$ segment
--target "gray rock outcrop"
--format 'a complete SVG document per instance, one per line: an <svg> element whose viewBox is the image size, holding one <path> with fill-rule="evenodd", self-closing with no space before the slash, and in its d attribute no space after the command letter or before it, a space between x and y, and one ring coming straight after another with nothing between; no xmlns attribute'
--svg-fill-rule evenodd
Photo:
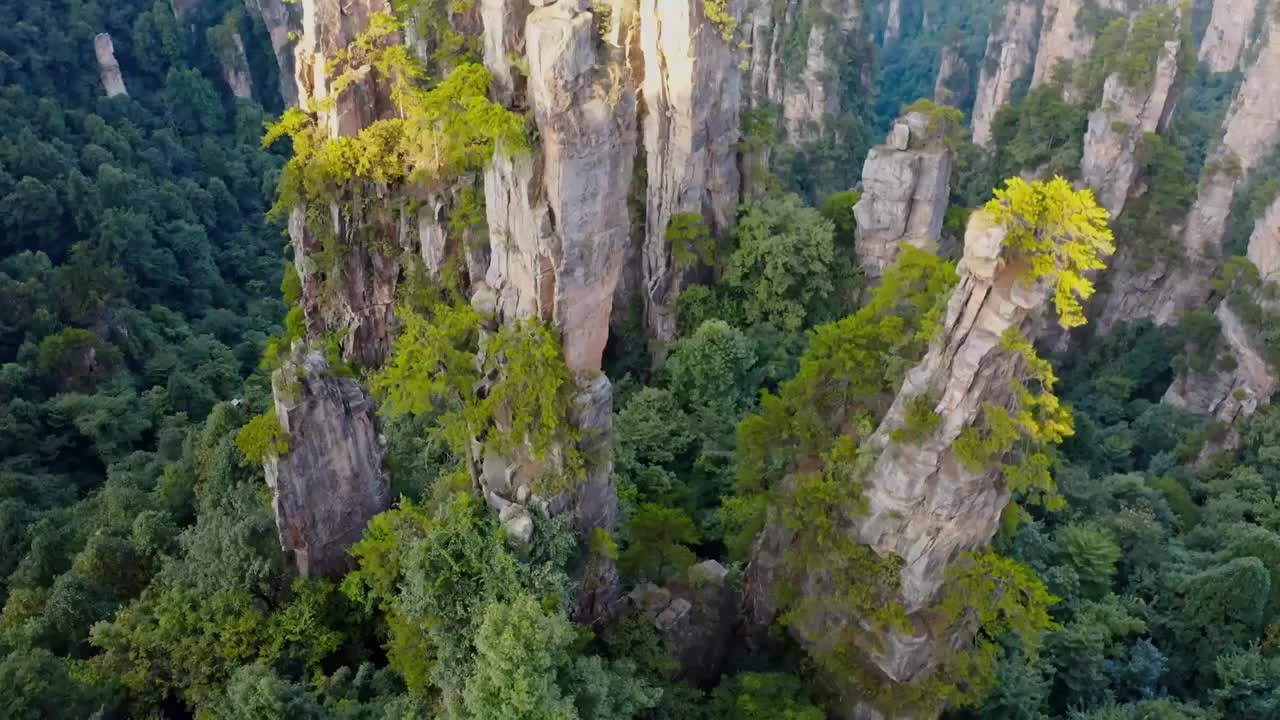
<svg viewBox="0 0 1280 720"><path fill-rule="evenodd" d="M217 50L224 80L233 96L242 99L253 99L253 81L244 44L239 31L233 31L220 38L220 43Z"/></svg>
<svg viewBox="0 0 1280 720"><path fill-rule="evenodd" d="M286 107L298 106L298 98L292 33L299 29L298 17L290 8L297 7L282 0L245 0L245 6L249 13L261 21L267 30L278 67L279 89L283 101Z"/></svg>
<svg viewBox="0 0 1280 720"><path fill-rule="evenodd" d="M1250 30L1254 23L1259 3L1268 0L1216 0L1212 4L1212 14L1201 43L1198 58L1210 72L1226 72L1239 68L1249 37Z"/></svg>
<svg viewBox="0 0 1280 720"><path fill-rule="evenodd" d="M128 94L115 53L111 36L107 33L102 33L95 36L94 43L95 54L99 65L101 79L106 96L110 98Z"/></svg>
<svg viewBox="0 0 1280 720"><path fill-rule="evenodd" d="M1079 15L1085 7L1086 0L1044 0L1042 15L1043 21L1032 79L1032 87L1053 82L1062 68L1074 66L1088 57L1095 38L1080 20ZM1066 99L1071 100L1071 88L1068 82L1064 88ZM1104 5L1115 3L1098 3Z"/></svg>
<svg viewBox="0 0 1280 720"><path fill-rule="evenodd" d="M1176 265L1165 263L1144 271L1128 271L1130 266L1123 257L1109 279L1111 286L1098 320L1100 330L1104 333L1120 321L1149 318L1162 325L1175 322L1183 312L1198 307L1209 297L1232 206L1239 188L1280 142L1280 93L1275 92L1274 79L1280 68L1280 20L1273 18L1257 59L1249 68L1225 118L1222 142L1211 154L1201 175L1198 193L1181 231L1181 262Z"/></svg>
<svg viewBox="0 0 1280 720"><path fill-rule="evenodd" d="M1040 0L1010 0L1005 4L1003 15L988 39L983 64L980 71L972 117L973 141L984 148L990 145L992 138L992 124L999 109L1011 101L1014 85L1030 73L1036 56L1036 47L1040 25Z"/></svg>
<svg viewBox="0 0 1280 720"><path fill-rule="evenodd" d="M865 44L862 0L798 0L781 4L772 0L748 0L741 31L750 53L745 90L747 108L773 105L782 107L782 126L785 142L797 146L830 135L842 104L841 73L853 71L868 73L870 68L850 68L843 59L846 53ZM807 28L807 37L796 37L795 27ZM863 75L864 84L870 79Z"/></svg>
<svg viewBox="0 0 1280 720"><path fill-rule="evenodd" d="M1023 357L1001 345L1005 332L1014 327L1033 342L1049 292L1042 284L1024 284L1025 265L1005 247L1006 229L983 210L972 214L965 236L964 255L958 267L959 281L948 302L942 328L922 359L909 370L889 409L863 447L873 458L868 469L851 479L860 481L868 510L843 527L882 558L895 557L902 562L896 585L888 588L912 622L910 632L876 627L852 614L843 598L829 598L824 570L786 581L786 588L778 586L793 532L775 518L757 540L747 578L747 613L754 623L767 623L778 611L778 594L800 592L804 611L790 619L792 633L818 657L844 657L853 652L885 683L904 684L925 680L936 662L935 651L943 643L964 642L964 638L934 636L938 628L927 620L942 591L947 569L964 552L987 546L996 531L1010 494L998 469L972 472L954 448L963 431L980 423L985 403L1009 409L1019 402L1009 381L1025 372ZM921 394L929 397L940 423L909 443L896 441L893 434L905 425L909 406ZM853 696L838 717L857 718L884 717Z"/></svg>
<svg viewBox="0 0 1280 720"><path fill-rule="evenodd" d="M646 207L642 265L646 323L650 339L659 349L676 339L676 302L684 281L665 233L673 216L687 212L700 215L711 234L721 234L734 222L740 182L737 164L741 100L741 76L738 53L733 36L725 38L726 27L720 27L706 16L706 4L701 0L642 0L640 7L640 36L644 62L642 93L646 109L643 126L646 167ZM742 17L743 0L731 0L723 8L736 21Z"/></svg>
<svg viewBox="0 0 1280 720"><path fill-rule="evenodd" d="M284 456L268 455L265 465L267 481L273 492L273 509L281 543L302 576L339 577L352 567L347 548L361 537L370 519L390 507L390 492L381 467L382 453L374 404L355 379L333 377L323 353L297 342L292 357L273 376L273 396L278 423L290 446Z"/></svg>
<svg viewBox="0 0 1280 720"><path fill-rule="evenodd" d="M1139 171L1137 154L1144 136L1163 127L1173 107L1180 41L1167 41L1160 53L1149 88L1128 88L1119 73L1112 74L1105 82L1101 105L1090 115L1087 134L1084 139L1081 172L1084 183L1095 192L1100 203L1114 218L1122 212L1134 186Z"/></svg>
<svg viewBox="0 0 1280 720"><path fill-rule="evenodd" d="M896 260L903 242L924 248L936 248L949 200L951 154L938 138L932 137L929 131L929 118L921 113L911 113L896 121L890 131L886 144L875 147L869 153L863 168L863 194L854 208L856 221L855 248L864 271L870 278L877 278Z"/></svg>
<svg viewBox="0 0 1280 720"><path fill-rule="evenodd" d="M972 91L972 84L970 80L970 66L956 46L948 45L942 49L938 74L935 81L934 94L934 103L956 107L964 106Z"/></svg>
<svg viewBox="0 0 1280 720"><path fill-rule="evenodd" d="M715 560L708 560L693 566L685 573L670 580L661 588L650 583L638 587L628 594L631 604L652 622L679 663L678 679L702 688L713 685L719 680L732 638L738 595L728 578L728 570Z"/></svg>
<svg viewBox="0 0 1280 720"><path fill-rule="evenodd" d="M1280 371L1267 359L1256 327L1249 327L1233 308L1230 299L1223 299L1215 313L1221 329L1222 351L1230 356L1230 363L1215 362L1208 370L1187 369L1180 373L1163 398L1164 402L1213 418L1226 428L1226 435L1210 449L1234 448L1240 438L1238 421L1251 415L1261 406L1267 404L1280 385ZM1248 258L1257 270L1262 287L1280 280L1280 199L1272 202L1263 216L1257 219L1248 247ZM1263 291L1251 299L1266 309L1274 309L1278 303Z"/></svg>

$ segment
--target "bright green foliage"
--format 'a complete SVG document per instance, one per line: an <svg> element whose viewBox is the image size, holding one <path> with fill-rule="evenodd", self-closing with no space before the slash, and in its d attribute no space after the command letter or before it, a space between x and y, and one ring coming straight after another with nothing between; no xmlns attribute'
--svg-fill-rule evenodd
<svg viewBox="0 0 1280 720"><path fill-rule="evenodd" d="M639 508L625 529L629 541L619 560L620 567L628 576L640 581L650 581L661 582L673 575L682 573L695 563L697 558L689 546L697 544L700 540L699 532L690 517L679 509L646 503Z"/></svg>
<svg viewBox="0 0 1280 720"><path fill-rule="evenodd" d="M1116 18L1103 29L1088 62L1084 68L1084 82L1090 98L1099 98L1106 78L1113 73L1118 73L1121 80L1129 89L1139 95L1148 91L1152 84L1159 59L1163 55L1165 42L1178 39L1180 26L1185 24L1180 19L1178 10L1173 6L1159 5L1146 10L1133 21L1132 28L1126 18ZM1181 65L1187 61L1183 59L1188 52L1195 53L1188 31L1179 60Z"/></svg>
<svg viewBox="0 0 1280 720"><path fill-rule="evenodd" d="M965 142L964 113L959 109L946 105L939 105L927 98L921 98L901 109L903 114L922 113L929 119L926 131L930 142L939 142L953 150Z"/></svg>
<svg viewBox="0 0 1280 720"><path fill-rule="evenodd" d="M970 647L941 646L939 664L926 681L896 688L884 688L880 706L919 708L935 712L945 707L976 705L989 693L996 679L996 664L1002 639L1015 640L1023 654L1035 658L1046 632L1056 627L1048 612L1059 599L1051 595L1033 571L1021 563L989 551L967 553L949 568L943 597L937 606L935 622L943 637L966 630L977 633Z"/></svg>
<svg viewBox="0 0 1280 720"><path fill-rule="evenodd" d="M1006 245L1013 250L1018 261L1026 263L1027 282L1045 281L1052 292L1060 323L1068 329L1086 323L1080 303L1094 293L1094 285L1083 273L1104 268L1101 256L1113 253L1112 233L1107 226L1107 212L1096 205L1091 190L1075 191L1066 180L1059 176L1048 182L1038 181L1029 183L1017 177L1007 180L1004 188L995 190L995 197L985 208L1007 230Z"/></svg>
<svg viewBox="0 0 1280 720"><path fill-rule="evenodd" d="M769 322L785 330L798 330L827 313L837 287L833 280L835 262L832 223L816 211L803 205L796 195L771 196L743 207L735 233L737 246L726 264L724 283L734 294L742 315L748 323Z"/></svg>
<svg viewBox="0 0 1280 720"><path fill-rule="evenodd" d="M818 208L819 212L835 225L835 236L838 247L851 248L855 239L856 219L852 208L861 200L861 192L851 190L830 193L822 201Z"/></svg>
<svg viewBox="0 0 1280 720"><path fill-rule="evenodd" d="M796 676L780 673L742 673L726 680L714 692L710 717L726 720L822 720L827 716L808 696L803 683Z"/></svg>
<svg viewBox="0 0 1280 720"><path fill-rule="evenodd" d="M903 426L893 431L891 437L894 442L909 444L918 443L930 435L940 427L943 418L934 411L935 402L926 392L913 397L906 402L906 410Z"/></svg>
<svg viewBox="0 0 1280 720"><path fill-rule="evenodd" d="M446 438L456 457L469 457L471 439L479 437L507 453L526 446L538 460L556 443L569 444L571 449L564 454L563 467L550 469L545 483L574 482L583 472L582 459L570 445L577 439L570 419L576 386L565 363L559 343L546 327L535 321L501 328L486 344L483 366L477 366L479 316L465 303L452 306L436 305L429 319L406 307L400 311L405 331L397 338L391 359L373 379L372 386L392 415L437 413L433 423ZM482 376L497 377L485 396L477 397L475 387Z"/></svg>
<svg viewBox="0 0 1280 720"><path fill-rule="evenodd" d="M895 595L900 564L896 557L880 557L848 531L848 524L868 510L858 482L874 458L846 437L838 440L831 452L824 456L822 471L791 475L788 492L781 497L778 509L782 521L795 538L786 552L780 599L786 611L780 620L803 633L812 632L813 622L829 611L832 604L867 621L876 629L908 627L909 622ZM823 668L838 676L857 671L851 651L865 636L851 628L816 639L815 658ZM816 576L827 578L827 591L819 595L798 592L804 579Z"/></svg>
<svg viewBox="0 0 1280 720"><path fill-rule="evenodd" d="M785 489L783 480L798 460L819 457L830 450L842 434L855 431L861 439L873 430L868 412L885 392L892 392L911 362L922 355L929 339L938 331L943 303L956 278L953 267L930 253L907 246L896 264L888 269L869 303L855 314L815 330L796 376L782 385L777 394L767 392L762 398L759 413L745 419L738 428L738 482L735 496L726 502L730 520L740 530L732 545L742 552L759 530L772 493Z"/></svg>
<svg viewBox="0 0 1280 720"><path fill-rule="evenodd" d="M607 664L597 657L576 656L578 633L562 612L548 612L535 598L524 594L507 603L489 605L476 634L477 664L464 689L459 717L478 720L627 720L656 703L661 693L633 676L634 666L629 663Z"/></svg>
<svg viewBox="0 0 1280 720"><path fill-rule="evenodd" d="M666 231L666 240L670 244L673 257L678 268L687 268L700 263L711 266L714 262L715 241L699 213L678 213L672 216Z"/></svg>
<svg viewBox="0 0 1280 720"><path fill-rule="evenodd" d="M0 715L15 720L77 720L91 716L98 706L98 701L88 689L78 685L69 675L67 663L43 648L38 648L26 653L12 653L0 660Z"/></svg>
<svg viewBox="0 0 1280 720"><path fill-rule="evenodd" d="M1080 579L1082 589L1096 597L1109 592L1116 572L1116 565L1121 556L1121 549L1107 531L1094 527L1079 525L1070 525L1060 528L1057 534L1057 542L1068 562L1075 570Z"/></svg>
<svg viewBox="0 0 1280 720"><path fill-rule="evenodd" d="M248 461L254 464L260 464L270 455L280 456L286 454L290 449L288 437L281 428L273 405L268 411L253 418L241 429L236 438L237 446Z"/></svg>
<svg viewBox="0 0 1280 720"><path fill-rule="evenodd" d="M703 7L706 18L715 27L717 32L726 43L733 41L738 25L738 21L731 11L727 0L703 0Z"/></svg>
<svg viewBox="0 0 1280 720"><path fill-rule="evenodd" d="M570 417L576 385L565 363L559 342L543 324L530 320L519 325L501 328L485 348L487 372L499 371L500 378L477 408L482 418L507 417L511 422L496 439L500 446L509 449L519 442L527 443L539 460L555 441L575 439ZM565 471L572 476L582 469L569 467Z"/></svg>

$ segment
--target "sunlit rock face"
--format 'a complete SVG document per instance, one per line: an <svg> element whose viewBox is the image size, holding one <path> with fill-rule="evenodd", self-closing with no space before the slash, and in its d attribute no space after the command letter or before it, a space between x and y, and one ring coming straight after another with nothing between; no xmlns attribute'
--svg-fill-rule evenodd
<svg viewBox="0 0 1280 720"><path fill-rule="evenodd" d="M863 194L853 209L856 219L855 246L863 271L871 278L878 278L897 258L903 242L922 248L935 249L939 239L949 198L951 155L939 138L932 138L928 130L929 120L923 113L911 113L895 122L884 145L877 146L870 151L863 167Z"/></svg>
<svg viewBox="0 0 1280 720"><path fill-rule="evenodd" d="M1249 38L1250 30L1255 20L1258 4L1266 0L1216 0L1212 4L1212 16L1201 43L1198 58L1210 72L1226 72L1240 67Z"/></svg>
<svg viewBox="0 0 1280 720"><path fill-rule="evenodd" d="M925 619L942 590L946 569L964 552L989 545L1010 495L997 471L972 473L952 449L961 432L978 420L985 402L1005 407L1014 400L1010 380L1024 369L1022 358L1000 346L1005 330L1016 328L1033 341L1048 294L1042 285L1025 283L1025 269L1006 256L1005 231L985 210L972 215L966 232L963 258L958 267L959 281L948 303L942 329L920 362L909 370L887 413L867 444L875 459L861 484L870 509L845 529L881 556L902 558L897 598L913 622L914 632L872 629L837 600L825 601L825 579L816 574L780 588L786 552L794 537L782 522L773 521L758 538L748 570L746 612L751 622L768 624L777 612L778 593L799 591L807 611L791 629L799 640L819 654L834 652L849 625L859 623L877 639L856 652L889 683L907 683L928 676L936 647L956 639L934 637ZM908 404L921 393L937 399L932 408L941 420L937 428L909 444L893 441L892 434L906 423ZM856 701L850 701L839 716L851 718L881 718L880 713Z"/></svg>
<svg viewBox="0 0 1280 720"><path fill-rule="evenodd" d="M1138 172L1138 151L1144 135L1161 129L1172 111L1175 98L1172 92L1176 82L1180 41L1174 40L1165 43L1158 60L1150 87L1137 89L1127 88L1119 72L1106 78L1101 104L1090 116L1088 130L1084 139L1081 175L1085 184L1094 191L1100 205L1106 208L1114 218L1120 215L1133 191Z"/></svg>
<svg viewBox="0 0 1280 720"><path fill-rule="evenodd" d="M973 141L980 146L989 146L992 140L992 124L999 109L1011 101L1015 83L1026 77L1032 71L1040 24L1041 3L1037 0L1010 0L1004 7L1003 16L998 20L988 40L982 67L980 71L972 117Z"/></svg>
<svg viewBox="0 0 1280 720"><path fill-rule="evenodd" d="M740 184L737 161L741 104L740 53L732 36L707 17L703 0L643 0L640 4L640 38L644 61L642 95L646 109L643 124L643 144L646 163L645 224L641 258L647 330L658 347L673 342L677 334L676 303L684 281L666 236L672 215L689 213L699 215L712 234L723 233L734 221ZM744 2L737 0L725 4L725 11L737 21L742 15Z"/></svg>

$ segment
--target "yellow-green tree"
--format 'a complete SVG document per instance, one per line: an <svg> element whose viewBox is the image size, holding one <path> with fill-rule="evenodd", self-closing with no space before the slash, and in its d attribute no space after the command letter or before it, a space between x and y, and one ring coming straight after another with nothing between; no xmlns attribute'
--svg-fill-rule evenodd
<svg viewBox="0 0 1280 720"><path fill-rule="evenodd" d="M1017 177L1006 180L1004 188L995 190L995 197L985 207L1007 230L1005 245L1014 251L1016 260L1026 262L1026 283L1045 282L1051 290L1061 326L1070 328L1085 324L1082 303L1095 292L1094 283L1086 276L1087 272L1105 268L1102 256L1114 253L1113 235L1107 224L1108 212L1097 205L1092 192L1088 189L1077 191L1063 177L1055 176L1052 180L1028 182Z"/></svg>

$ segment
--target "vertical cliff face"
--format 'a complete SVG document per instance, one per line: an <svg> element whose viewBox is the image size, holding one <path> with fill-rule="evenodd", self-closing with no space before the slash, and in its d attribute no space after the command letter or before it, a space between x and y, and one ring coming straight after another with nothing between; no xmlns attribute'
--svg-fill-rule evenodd
<svg viewBox="0 0 1280 720"><path fill-rule="evenodd" d="M1200 46L1199 60L1211 72L1225 72L1235 69L1240 65L1259 3L1266 0L1216 0L1213 4L1212 15Z"/></svg>
<svg viewBox="0 0 1280 720"><path fill-rule="evenodd" d="M1009 495L1002 480L993 472L971 472L956 454L955 444L962 431L977 422L984 403L1006 408L1015 403L1009 380L1022 371L1021 357L1001 347L1001 336L1011 328L1020 329L1026 337L1034 339L1035 314L1047 298L1043 287L1023 283L1024 266L1005 257L1005 230L982 211L973 215L966 233L960 280L948 304L943 329L919 364L908 372L892 406L869 443L878 456L864 484L870 510L859 522L859 538L882 555L891 554L903 559L900 590L904 609L913 616L925 610L941 590L946 568L962 552L987 545L992 538ZM892 681L908 682L927 669L934 640L924 630L918 634L890 633L883 652L873 661ZM892 433L905 425L909 402L921 395L938 398L932 409L941 419L939 426L916 444L894 442Z"/></svg>
<svg viewBox="0 0 1280 720"><path fill-rule="evenodd" d="M115 55L114 47L110 34L102 33L95 36L94 45L95 54L99 65L100 75L105 93L109 98L127 94L127 89L122 76L120 67Z"/></svg>
<svg viewBox="0 0 1280 720"><path fill-rule="evenodd" d="M300 575L336 577L350 569L351 561L346 549L360 538L370 518L390 507L390 491L381 469L382 453L374 404L355 379L334 377L322 353L298 342L292 356L273 376L275 412L290 450L282 456L268 455L265 467L267 481L273 492L273 509L282 547L291 555Z"/></svg>
<svg viewBox="0 0 1280 720"><path fill-rule="evenodd" d="M889 0L889 3L886 16L886 23L882 41L886 44L897 40L901 37L902 31L902 9L901 4L902 0Z"/></svg>
<svg viewBox="0 0 1280 720"><path fill-rule="evenodd" d="M703 0L643 0L640 5L640 39L644 62L643 96L645 104L643 131L647 178L645 228L642 256L646 322L651 339L660 347L673 341L677 333L675 305L683 278L665 234L674 214L697 214L713 234L723 233L734 221L740 184L736 159L741 101L741 75L734 27L725 20L708 18ZM723 7L735 26L741 20L743 0L734 0Z"/></svg>
<svg viewBox="0 0 1280 720"><path fill-rule="evenodd" d="M1115 217L1122 212L1131 193L1139 170L1137 153L1144 134L1154 132L1161 128L1169 116L1174 100L1173 90L1177 77L1180 40L1165 42L1148 88L1129 88L1119 73L1113 74L1106 79L1101 104L1090 116L1088 130L1084 139L1081 175L1086 185L1094 190L1100 204Z"/></svg>
<svg viewBox="0 0 1280 720"><path fill-rule="evenodd" d="M1280 94L1274 91L1274 74L1280 71L1280 21L1272 19L1256 60L1246 71L1245 78L1227 113L1220 145L1212 151L1201 176L1198 193L1181 231L1181 262L1176 266L1159 266L1146 271L1131 271L1123 259L1110 279L1111 287L1099 320L1103 332L1124 320L1150 318L1161 324L1174 323L1183 312L1197 307L1210 296L1210 285L1221 250L1229 215L1239 187L1280 142Z"/></svg>
<svg viewBox="0 0 1280 720"><path fill-rule="evenodd" d="M1253 414L1262 405L1267 404L1280 385L1280 375L1264 353L1257 328L1247 325L1235 308L1230 297L1220 303L1215 313L1221 328L1221 352L1228 362L1215 361L1207 370L1184 369L1166 392L1163 401L1216 419L1228 430L1216 447L1234 447L1238 440L1238 421ZM1249 241L1248 258L1258 271L1261 288L1280 279L1280 200L1275 200L1257 221ZM1277 303L1263 292L1254 291L1246 301L1273 309Z"/></svg>
<svg viewBox="0 0 1280 720"><path fill-rule="evenodd" d="M497 101L505 105L519 104L524 99L516 96L523 91L523 77L512 68L512 58L523 58L525 49L524 41L526 19L532 8L532 4L526 0L478 0L483 31L483 56L485 65L493 75L492 94Z"/></svg>
<svg viewBox="0 0 1280 720"><path fill-rule="evenodd" d="M300 205L290 215L289 230L302 289L301 301L307 327L307 339L294 345L292 359L274 374L272 386L277 419L289 442L289 453L267 459L266 471L273 490L277 524L282 542L302 574L334 576L346 570L346 548L361 536L370 517L388 508L391 499L382 473L373 402L356 380L334 376L322 353L314 349L324 338L338 336L344 361L363 367L377 368L390 352L394 300L400 269L397 257L406 224L387 201L388 188L370 189L366 193L351 191L341 202ZM331 138L353 135L392 111L388 89L376 82L367 66L351 86L334 97L330 61L367 28L371 14L387 9L382 1L308 0L302 3L303 35L297 54L297 88L307 108L323 107L315 101L332 100L319 113L319 123Z"/></svg>
<svg viewBox="0 0 1280 720"><path fill-rule="evenodd" d="M860 0L794 0L785 4L769 0L748 0L743 31L750 48L747 91L747 105L752 108L774 105L782 108L782 119L786 142L798 145L829 135L833 129L830 124L840 112L842 100L841 72L847 72L846 53L863 45L863 13Z"/></svg>
<svg viewBox="0 0 1280 720"><path fill-rule="evenodd" d="M1045 0L1043 8L1043 25L1040 32L1039 45L1032 76L1032 85L1037 86L1054 81L1056 72L1063 66L1072 66L1088 57L1095 38L1080 20L1080 14L1085 8L1085 0Z"/></svg>
<svg viewBox="0 0 1280 720"><path fill-rule="evenodd" d="M287 4L282 0L245 0L245 5L249 13L261 20L268 32L279 71L279 91L286 107L295 107L298 102L298 88L295 77L295 68L292 33L298 29L297 15L291 10L295 5Z"/></svg>
<svg viewBox="0 0 1280 720"><path fill-rule="evenodd" d="M223 78L234 97L245 99L253 99L253 84L247 56L243 40L239 32L232 31L221 38L217 51L222 69Z"/></svg>
<svg viewBox="0 0 1280 720"><path fill-rule="evenodd" d="M992 139L992 124L998 110L1011 101L1015 83L1027 76L1035 59L1041 13L1039 0L1010 0L1005 5L1003 15L988 39L982 67L980 71L972 117L973 141L980 146L989 146Z"/></svg>
<svg viewBox="0 0 1280 720"><path fill-rule="evenodd" d="M486 171L484 182L491 257L485 281L472 302L491 305L500 323L537 317L554 325L560 335L567 366L579 377L575 421L582 439L579 449L589 460L586 479L569 494L552 500L552 512L571 511L581 535L597 528L613 531L618 505L610 451L612 390L607 378L599 374L615 297L631 235L628 202L637 147L636 93L628 42L637 30L628 24L638 21L622 1L609 12L587 10L577 0L562 0L528 10L523 1L515 0L504 7L484 5L486 63L498 76L511 59L490 49L518 45L522 37L528 64L527 97L537 129L538 142L529 152L510 156L499 153ZM508 504L505 513L518 515L533 495L525 482L527 459L489 456L483 459L480 478L492 505ZM611 561L595 557L586 569L576 617L588 623L612 615L619 601L619 579ZM516 98L519 92L498 85L494 94ZM522 31L511 24L522 14L526 19Z"/></svg>
<svg viewBox="0 0 1280 720"><path fill-rule="evenodd" d="M934 101L939 104L961 107L965 104L973 90L970 78L970 66L955 46L947 45L942 49L939 68L934 87Z"/></svg>
<svg viewBox="0 0 1280 720"><path fill-rule="evenodd" d="M560 328L567 363L572 371L598 371L607 338L613 299L630 233L627 202L636 150L635 91L620 49L602 42L593 12L579 10L576 2L564 1L534 10L527 18L526 36L530 72L529 95L541 143L530 156L498 157L486 173L485 186L493 259L485 281L497 292L504 318L541 317Z"/></svg>
<svg viewBox="0 0 1280 720"><path fill-rule="evenodd" d="M886 144L875 147L869 153L863 168L863 194L853 209L856 219L855 248L864 271L870 278L877 278L896 260L903 242L930 250L937 245L949 199L951 155L940 139L929 132L929 117L917 111L897 120L891 129Z"/></svg>

